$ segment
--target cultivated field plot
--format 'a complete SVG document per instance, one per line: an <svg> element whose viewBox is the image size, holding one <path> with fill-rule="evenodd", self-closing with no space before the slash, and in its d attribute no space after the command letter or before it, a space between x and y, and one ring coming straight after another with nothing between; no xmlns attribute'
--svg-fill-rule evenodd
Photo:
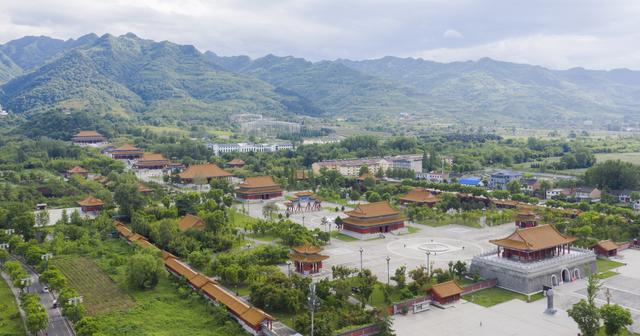
<svg viewBox="0 0 640 336"><path fill-rule="evenodd" d="M94 315L107 313L114 310L128 308L134 305L133 299L119 288L110 278L107 274L100 269L92 260L84 257L70 257L66 258L56 259L52 262L68 279L71 287L77 290L79 294L83 296L84 304L89 315Z"/></svg>
<svg viewBox="0 0 640 336"><path fill-rule="evenodd" d="M640 152L631 152L627 153L601 153L595 154L597 162L603 162L609 160L620 160L624 162L627 162L638 165L640 164Z"/></svg>

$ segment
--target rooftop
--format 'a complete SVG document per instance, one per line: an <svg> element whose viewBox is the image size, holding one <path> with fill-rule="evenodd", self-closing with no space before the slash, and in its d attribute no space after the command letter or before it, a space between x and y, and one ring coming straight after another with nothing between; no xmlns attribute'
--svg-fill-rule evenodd
<svg viewBox="0 0 640 336"><path fill-rule="evenodd" d="M527 251L534 251L549 248L560 245L568 244L576 240L576 238L570 237L566 237L556 230L554 226L550 225L541 225L539 226L521 229L518 229L508 237L501 239L491 240L490 242L496 245L508 248Z"/></svg>
<svg viewBox="0 0 640 336"><path fill-rule="evenodd" d="M461 294L463 290L454 280L449 281L433 285L429 290L433 292L439 297L444 298L452 296Z"/></svg>
<svg viewBox="0 0 640 336"><path fill-rule="evenodd" d="M74 136L77 137L102 137L102 135L96 131L84 130L85 131L80 131Z"/></svg>
<svg viewBox="0 0 640 336"><path fill-rule="evenodd" d="M422 203L429 202L436 202L437 198L427 190L423 188L415 188L398 198L403 201Z"/></svg>
<svg viewBox="0 0 640 336"><path fill-rule="evenodd" d="M381 216L396 215L400 213L399 211L391 207L389 203L385 201L372 203L364 204L358 204L354 210L345 212L348 216L359 217L376 217Z"/></svg>
<svg viewBox="0 0 640 336"><path fill-rule="evenodd" d="M614 242L611 240L602 240L604 241L600 241L593 246L594 247L596 247L597 246L606 251L610 251L618 249L619 246Z"/></svg>
<svg viewBox="0 0 640 336"><path fill-rule="evenodd" d="M81 206L99 206L104 205L104 202L103 201L92 196L89 196L84 199L80 201L76 202Z"/></svg>
<svg viewBox="0 0 640 336"><path fill-rule="evenodd" d="M214 164L197 164L195 165L191 165L184 171L178 174L181 179L194 179L199 177L208 179L209 178L224 177L228 177L233 176L232 174L227 172Z"/></svg>
<svg viewBox="0 0 640 336"><path fill-rule="evenodd" d="M187 214L181 218L180 219L178 223L178 228L179 226L180 231L186 231L190 229L200 229L200 230L204 228L204 224L201 218L190 214Z"/></svg>
<svg viewBox="0 0 640 336"><path fill-rule="evenodd" d="M257 176L255 177L247 177L241 185L240 183L240 187L249 188L255 188L273 186L279 186L278 184L274 182L273 178L270 176Z"/></svg>

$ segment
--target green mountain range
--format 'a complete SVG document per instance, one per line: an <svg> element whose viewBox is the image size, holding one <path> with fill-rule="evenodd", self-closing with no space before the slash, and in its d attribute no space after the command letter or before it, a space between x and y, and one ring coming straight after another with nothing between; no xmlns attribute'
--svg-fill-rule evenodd
<svg viewBox="0 0 640 336"><path fill-rule="evenodd" d="M640 72L628 70L597 71L578 68L567 70L553 70L538 66L501 62L485 58L477 61L440 63L420 59L389 57L364 61L341 60L313 62L300 58L269 55L255 59L244 56L221 57L210 51L201 54L194 46L144 40L130 33L120 36L90 34L66 41L43 37L26 37L0 45L0 103L9 111L27 116L50 111L79 111L148 120L221 121L235 113L259 113L284 119L302 115L350 118L354 120L375 120L395 117L400 113L407 113L426 120L493 124L497 122L525 123L531 126L572 123L579 124L587 120L604 123L640 120Z"/></svg>

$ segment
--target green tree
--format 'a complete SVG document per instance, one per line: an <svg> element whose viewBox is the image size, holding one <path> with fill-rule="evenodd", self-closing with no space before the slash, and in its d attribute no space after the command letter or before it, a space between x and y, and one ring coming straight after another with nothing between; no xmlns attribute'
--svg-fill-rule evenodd
<svg viewBox="0 0 640 336"><path fill-rule="evenodd" d="M154 288L157 284L164 271L163 263L161 259L154 256L148 253L139 253L134 255L130 258L126 269L127 281L130 286L139 289L145 290Z"/></svg>
<svg viewBox="0 0 640 336"><path fill-rule="evenodd" d="M616 304L612 305L608 304L600 307L600 315L604 322L605 330L606 335L611 336L619 335L622 330L633 323L633 320L630 311Z"/></svg>
<svg viewBox="0 0 640 336"><path fill-rule="evenodd" d="M115 188L113 198L118 206L120 213L130 219L134 211L142 210L146 203L146 197L139 192L137 181L130 181L129 180L117 184Z"/></svg>
<svg viewBox="0 0 640 336"><path fill-rule="evenodd" d="M521 185L519 181L515 180L513 180L506 184L507 189L512 195L519 194L521 191Z"/></svg>
<svg viewBox="0 0 640 336"><path fill-rule="evenodd" d="M393 322L389 315L388 311L384 308L382 311L382 318L378 319L375 325L378 327L378 331L377 336L395 336L395 333L392 327L393 327Z"/></svg>
<svg viewBox="0 0 640 336"><path fill-rule="evenodd" d="M600 324L600 318L598 308L588 303L586 300L582 299L578 303L574 304L571 308L567 310L568 315L577 323L580 330L584 336L595 336L599 330Z"/></svg>
<svg viewBox="0 0 640 336"><path fill-rule="evenodd" d="M398 268L394 271L394 276L391 277L391 281L392 280L396 282L396 288L399 289L403 289L406 285L406 266L402 266Z"/></svg>
<svg viewBox="0 0 640 336"><path fill-rule="evenodd" d="M364 166L361 166L359 170L359 175L357 176L361 176L365 174L370 173L369 169L367 165L362 165Z"/></svg>
<svg viewBox="0 0 640 336"><path fill-rule="evenodd" d="M99 328L97 322L93 318L89 317L84 317L74 325L75 333L76 331L76 336L93 336L99 332Z"/></svg>
<svg viewBox="0 0 640 336"><path fill-rule="evenodd" d="M377 277L373 275L369 269L364 269L358 273L357 284L358 291L357 295L361 302L363 309L366 304L370 299L377 281Z"/></svg>

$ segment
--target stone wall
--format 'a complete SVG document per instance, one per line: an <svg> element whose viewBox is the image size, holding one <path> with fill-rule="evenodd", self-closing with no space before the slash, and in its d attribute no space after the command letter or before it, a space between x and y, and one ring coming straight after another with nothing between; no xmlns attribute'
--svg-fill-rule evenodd
<svg viewBox="0 0 640 336"><path fill-rule="evenodd" d="M500 258L493 257L489 254L474 257L470 266L470 273L478 272L481 277L490 279L494 278L497 279L497 286L524 294L533 294L542 290L543 285L556 286L564 282L586 277L595 272L596 272L596 256L592 251L571 249L575 251L570 255L561 256L539 262L525 263L521 263ZM563 273L565 273L565 279L563 279Z"/></svg>

